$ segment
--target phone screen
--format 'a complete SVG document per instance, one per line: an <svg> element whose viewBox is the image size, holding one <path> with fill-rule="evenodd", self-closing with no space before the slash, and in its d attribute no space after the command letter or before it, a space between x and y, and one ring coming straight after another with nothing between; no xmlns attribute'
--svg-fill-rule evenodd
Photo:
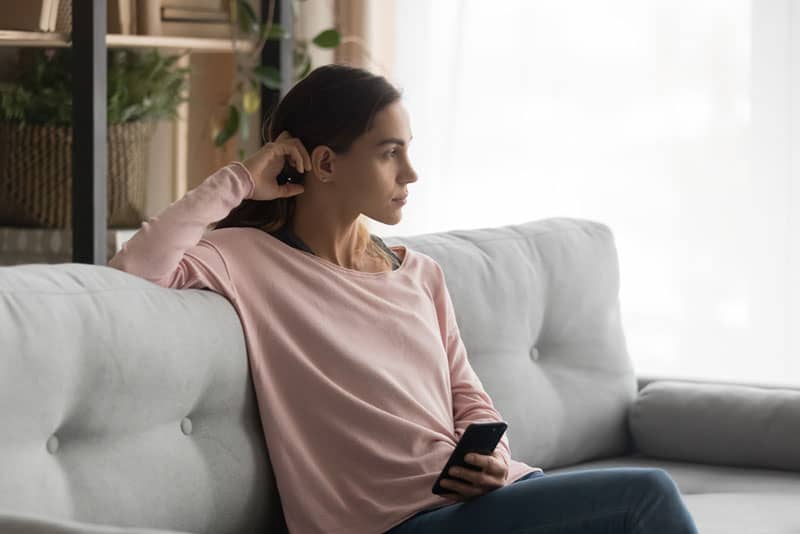
<svg viewBox="0 0 800 534"><path fill-rule="evenodd" d="M438 477L432 489L434 494L452 493L452 489L443 488L440 483L443 478L452 478L447 473L452 466L459 466L478 471L480 468L465 461L464 457L471 452L488 455L493 452L507 428L507 423L500 421L498 422L474 423L470 424L462 435L456 447Z"/></svg>

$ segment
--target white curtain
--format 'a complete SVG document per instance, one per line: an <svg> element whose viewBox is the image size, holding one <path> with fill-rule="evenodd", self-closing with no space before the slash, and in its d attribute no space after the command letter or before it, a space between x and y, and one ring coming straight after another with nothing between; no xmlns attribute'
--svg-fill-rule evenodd
<svg viewBox="0 0 800 534"><path fill-rule="evenodd" d="M414 138L409 152L420 178L411 186L403 221L394 227L372 222L374 232L386 236L504 225L555 216L587 218L607 223L614 233L620 259L622 312L629 351L639 375L696 378L778 384L800 384L800 288L800 215L800 185L791 183L800 149L800 104L793 95L800 87L800 34L796 0L648 0L493 0L404 0L396 3L396 53L392 81L402 88Z"/></svg>

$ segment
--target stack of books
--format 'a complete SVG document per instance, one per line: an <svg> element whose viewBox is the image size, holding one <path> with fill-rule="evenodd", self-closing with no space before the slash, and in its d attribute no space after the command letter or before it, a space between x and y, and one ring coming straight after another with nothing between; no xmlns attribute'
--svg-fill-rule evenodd
<svg viewBox="0 0 800 534"><path fill-rule="evenodd" d="M230 0L138 0L139 34L193 37L226 38L231 37L231 23L232 17Z"/></svg>
<svg viewBox="0 0 800 534"><path fill-rule="evenodd" d="M199 37L230 38L232 21L231 0L107 0L107 34L130 34ZM71 14L72 2L86 0L0 0L0 30L11 30L37 32L71 32Z"/></svg>
<svg viewBox="0 0 800 534"><path fill-rule="evenodd" d="M44 32L52 32L56 31L59 8L59 0L5 0L0 3L0 29L9 30Z"/></svg>
<svg viewBox="0 0 800 534"><path fill-rule="evenodd" d="M0 30L11 30L35 32L60 32L67 33L71 32L72 1L86 1L84 0L0 0ZM114 34L136 34L136 28L137 0L108 0L107 9L107 33Z"/></svg>

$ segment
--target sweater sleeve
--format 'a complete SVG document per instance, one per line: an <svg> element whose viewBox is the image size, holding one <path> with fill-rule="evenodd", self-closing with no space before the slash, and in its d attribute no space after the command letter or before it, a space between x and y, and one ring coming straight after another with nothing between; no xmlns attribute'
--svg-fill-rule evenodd
<svg viewBox="0 0 800 534"><path fill-rule="evenodd" d="M256 183L244 165L236 161L219 169L160 213L143 222L140 228L109 261L109 266L138 276L168 288L208 288L229 297L236 297L236 293L223 257L217 247L202 237L209 225L224 218L245 199L251 198Z"/></svg>
<svg viewBox="0 0 800 534"><path fill-rule="evenodd" d="M456 438L459 439L469 425L474 422L499 421L503 419L500 413L495 409L492 401L469 362L466 349L461 337L452 301L446 285L444 273L439 264L435 263L438 278L435 291L435 303L444 345L447 353L450 373L454 423ZM510 464L510 445L505 432L495 450L500 453L508 468Z"/></svg>

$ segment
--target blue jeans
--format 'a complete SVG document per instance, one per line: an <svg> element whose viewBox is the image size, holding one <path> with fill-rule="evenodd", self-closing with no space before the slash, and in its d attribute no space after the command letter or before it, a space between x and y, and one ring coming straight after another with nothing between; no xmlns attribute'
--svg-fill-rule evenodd
<svg viewBox="0 0 800 534"><path fill-rule="evenodd" d="M457 502L435 509L421 511L390 530L385 534L417 534L440 533L477 534L578 534L697 534L697 529L682 499L675 482L665 470L659 468L621 467L588 469L551 475L538 472L531 473L505 486L464 502Z"/></svg>

